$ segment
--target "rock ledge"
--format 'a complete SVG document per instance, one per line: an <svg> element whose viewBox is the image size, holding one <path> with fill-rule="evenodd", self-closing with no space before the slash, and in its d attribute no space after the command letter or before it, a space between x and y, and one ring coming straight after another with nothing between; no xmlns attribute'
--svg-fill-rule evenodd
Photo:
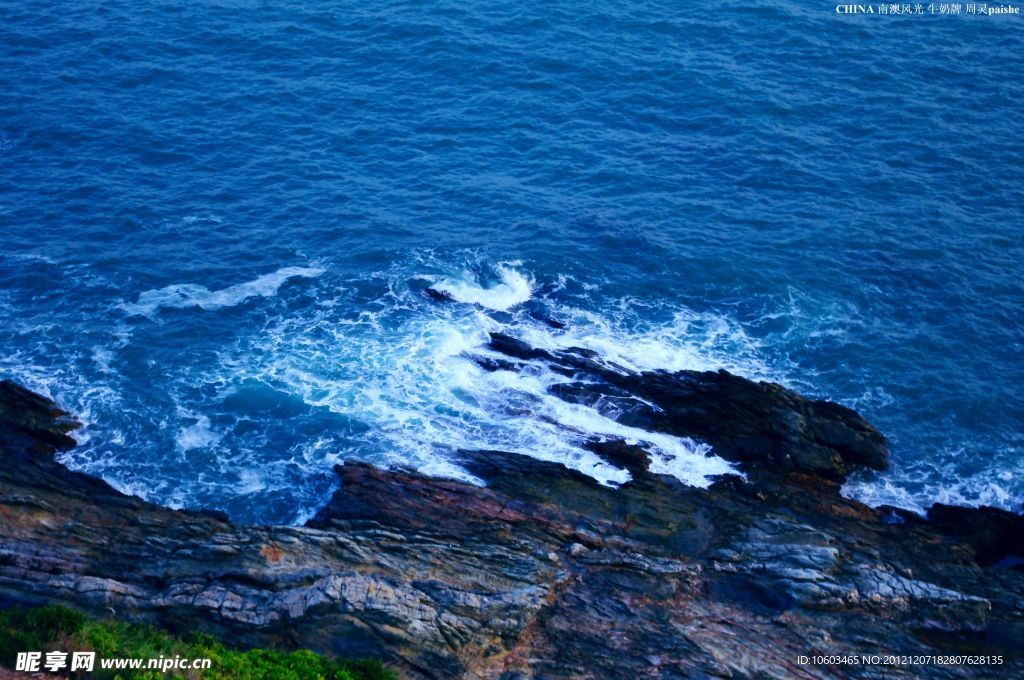
<svg viewBox="0 0 1024 680"><path fill-rule="evenodd" d="M71 445L71 423L54 403L8 382L0 384L0 604L64 603L90 611L155 622L176 631L202 629L241 645L303 646L327 653L382 656L411 678L670 678L1021 677L1024 673L1024 583L1021 517L1001 510L934 507L927 519L868 507L839 495L839 480L856 465L885 466L884 439L855 412L772 386L720 373L629 373L581 350L555 355L498 335L481 363L495 370L519 370L528 362L545 361L574 379L558 390L564 399L615 403L623 417L653 429L702 438L742 468L748 480L728 475L704 490L649 472L645 451L623 442L593 442L594 451L630 471L633 480L614 490L556 464L498 451L463 451L459 460L486 488L353 462L337 467L341 488L306 527L236 526L215 513L172 511L119 493L104 482L66 469L53 456ZM1003 655L1000 666L801 666L799 655Z"/></svg>

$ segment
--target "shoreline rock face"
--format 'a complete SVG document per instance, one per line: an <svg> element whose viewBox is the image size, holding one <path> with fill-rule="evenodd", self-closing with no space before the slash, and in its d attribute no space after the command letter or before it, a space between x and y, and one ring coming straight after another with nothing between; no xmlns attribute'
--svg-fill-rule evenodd
<svg viewBox="0 0 1024 680"><path fill-rule="evenodd" d="M457 462L486 483L485 487L351 462L337 468L341 487L306 527L238 526L217 513L169 510L120 493L102 481L68 470L53 457L69 445L72 424L54 403L8 382L0 387L0 605L63 603L93 612L157 623L174 631L203 630L242 646L306 647L325 653L382 657L410 678L675 678L1020 677L1024 672L1024 579L1021 517L1005 511L935 506L926 518L862 504L839 495L841 478L857 465L885 466L884 437L850 409L805 399L779 386L752 382L724 373L630 373L582 350L552 353L496 336L481 366L513 371L540 360L574 378L559 396L616 409L621 418L712 443L717 453L737 462L747 479L727 474L705 490L650 472L644 449L621 441L592 441L594 452L631 473L632 481L613 489L555 463L499 451L461 451ZM983 665L801 665L800 657L856 655L1002 656L1002 662Z"/></svg>

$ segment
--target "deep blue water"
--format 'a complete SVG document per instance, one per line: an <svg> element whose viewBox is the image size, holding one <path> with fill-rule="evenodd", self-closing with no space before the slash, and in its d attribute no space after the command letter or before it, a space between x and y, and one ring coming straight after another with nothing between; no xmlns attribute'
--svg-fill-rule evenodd
<svg viewBox="0 0 1024 680"><path fill-rule="evenodd" d="M618 474L583 454L579 441L594 433L645 438L676 459L670 470L696 484L723 466L694 443L628 431L595 411L561 404L543 392L558 375L484 374L463 356L497 328L547 346L588 345L637 368L725 367L854 406L892 439L893 470L853 480L849 494L919 509L937 500L1018 508L1024 496L1024 212L1024 25L1017 17L838 17L829 3L515 2L413 3L66 1L0 2L0 373L47 392L87 421L68 463L163 504L222 508L243 521L302 521L333 489L332 463L352 457L458 475L445 456L455 446L499 447L559 459L613 481ZM420 294L431 281L464 302L437 306ZM569 325L560 332L533 319L538 308Z"/></svg>

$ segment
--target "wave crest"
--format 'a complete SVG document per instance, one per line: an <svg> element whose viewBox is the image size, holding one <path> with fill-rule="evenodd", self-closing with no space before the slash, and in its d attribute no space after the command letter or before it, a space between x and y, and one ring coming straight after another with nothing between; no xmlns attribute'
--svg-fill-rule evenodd
<svg viewBox="0 0 1024 680"><path fill-rule="evenodd" d="M471 304L476 304L495 311L506 311L531 299L533 292L533 282L530 277L513 268L512 263L503 263L494 267L500 282L490 287L485 287L475 280L445 278L435 283L432 288L449 296L456 301Z"/></svg>

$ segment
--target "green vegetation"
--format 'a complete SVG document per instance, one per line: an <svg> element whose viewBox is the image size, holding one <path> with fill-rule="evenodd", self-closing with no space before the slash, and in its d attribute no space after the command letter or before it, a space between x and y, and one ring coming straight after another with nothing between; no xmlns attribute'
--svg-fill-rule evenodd
<svg viewBox="0 0 1024 680"><path fill-rule="evenodd" d="M71 676L117 680L169 680L175 678L186 680L397 680L397 675L375 660L332 660L307 650L287 652L264 649L241 651L228 648L212 637L200 634L184 640L153 627L108 620L95 621L76 611L61 606L0 611L0 665L14 669L17 652L44 652L56 650L65 652L94 651L98 655L93 672L86 674L76 672ZM107 658L211 659L210 670L105 670L100 667L100 659Z"/></svg>

